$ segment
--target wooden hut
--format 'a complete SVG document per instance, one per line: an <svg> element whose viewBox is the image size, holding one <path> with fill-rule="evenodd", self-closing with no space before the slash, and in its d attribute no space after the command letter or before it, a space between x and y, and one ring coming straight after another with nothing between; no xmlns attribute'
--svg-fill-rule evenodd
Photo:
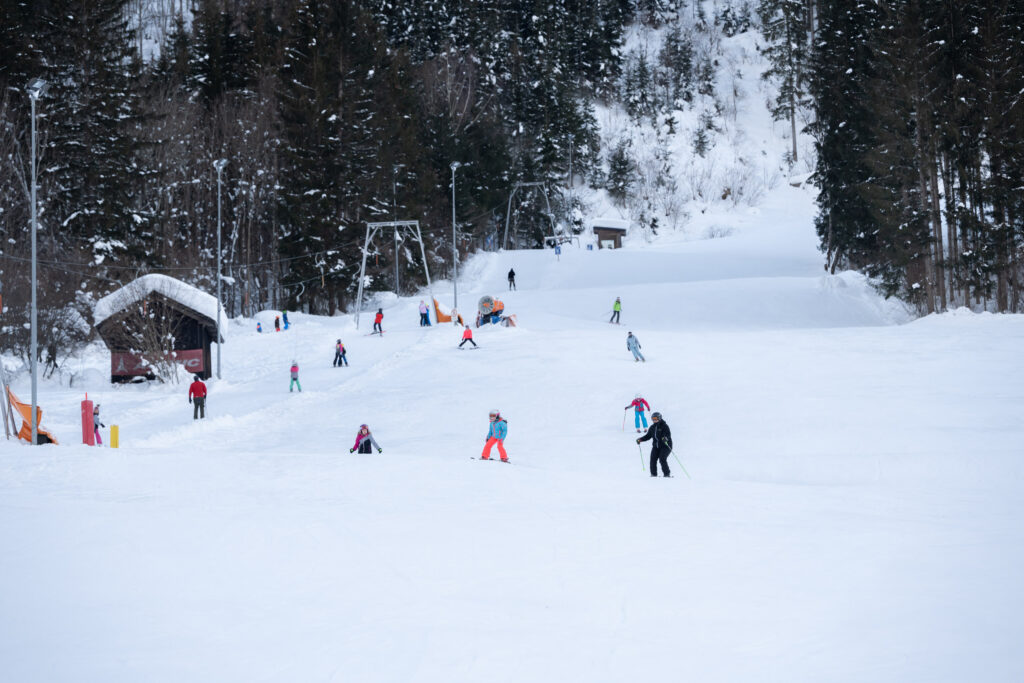
<svg viewBox="0 0 1024 683"><path fill-rule="evenodd" d="M599 248L621 248L622 244L622 238L627 232L629 222L625 220L606 218L594 218L592 221L592 229L597 238Z"/></svg>
<svg viewBox="0 0 1024 683"><path fill-rule="evenodd" d="M98 302L94 311L95 327L111 352L111 381L116 382L130 381L138 377L151 378L167 374L173 364L181 364L188 372L206 379L212 375L211 345L217 338L217 299L186 283L164 275L146 275L111 293ZM224 341L227 319L221 308L220 317L220 344Z"/></svg>

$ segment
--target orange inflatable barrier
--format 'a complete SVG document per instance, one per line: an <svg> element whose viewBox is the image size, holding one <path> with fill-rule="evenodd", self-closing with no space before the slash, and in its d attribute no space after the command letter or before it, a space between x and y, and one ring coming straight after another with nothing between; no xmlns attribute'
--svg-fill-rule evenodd
<svg viewBox="0 0 1024 683"><path fill-rule="evenodd" d="M435 297L433 301L436 319L437 323L452 322L452 316L448 313L442 313L439 303ZM457 319L459 324L464 324L461 314L457 314Z"/></svg>
<svg viewBox="0 0 1024 683"><path fill-rule="evenodd" d="M23 424L18 433L18 437L28 443L31 443L31 405L23 403L12 392L8 387L8 398L12 407L23 418ZM38 443L42 444L49 443L58 443L55 437L49 432L37 425ZM41 424L42 410L38 405L36 408L37 415L37 419Z"/></svg>

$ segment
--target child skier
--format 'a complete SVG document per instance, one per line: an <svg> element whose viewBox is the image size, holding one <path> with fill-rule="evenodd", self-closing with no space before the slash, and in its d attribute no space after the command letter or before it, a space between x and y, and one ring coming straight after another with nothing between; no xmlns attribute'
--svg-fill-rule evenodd
<svg viewBox="0 0 1024 683"><path fill-rule="evenodd" d="M507 421L501 417L499 410L496 409L489 412L489 421L490 423L486 441L481 457L482 460L489 460L492 447L496 445L502 462L509 462L508 456L503 445L503 442L507 435Z"/></svg>
<svg viewBox="0 0 1024 683"><path fill-rule="evenodd" d="M383 313L381 308L379 308L375 316L373 328L374 332L382 334L383 333L382 326Z"/></svg>
<svg viewBox="0 0 1024 683"><path fill-rule="evenodd" d="M636 431L639 433L643 431L640 427L642 422L644 430L649 427L644 413L645 409L650 411L650 406L646 400L640 396L642 395L637 393L631 404L625 407L625 411L632 407L635 409L635 423Z"/></svg>
<svg viewBox="0 0 1024 683"><path fill-rule="evenodd" d="M282 315L284 330L288 330L290 325L289 324L288 316L286 311L284 311Z"/></svg>
<svg viewBox="0 0 1024 683"><path fill-rule="evenodd" d="M190 385L189 394L189 403L194 405L194 420L199 419L205 419L205 402L207 395L207 390L206 386L202 381L199 375L194 375L194 382Z"/></svg>
<svg viewBox="0 0 1024 683"><path fill-rule="evenodd" d="M100 420L99 414L100 410L100 404L95 404L93 411L94 433L95 443L101 446L103 445L100 433L100 427L106 427Z"/></svg>
<svg viewBox="0 0 1024 683"><path fill-rule="evenodd" d="M375 440L367 425L362 423L359 429L354 446L350 449L350 453L356 452L357 448L359 453L368 454L372 452L371 448L376 448L378 453L382 453L382 449Z"/></svg>
<svg viewBox="0 0 1024 683"><path fill-rule="evenodd" d="M665 478L671 476L667 462L668 455L672 450L672 443L670 429L663 420L660 412L653 412L652 417L652 424L647 433L642 437L637 439L637 444L647 440L652 440L652 447L650 461L650 472L652 477L657 477L657 465L660 460L662 474Z"/></svg>
<svg viewBox="0 0 1024 683"><path fill-rule="evenodd" d="M260 322L258 320L257 325L257 331L258 333L262 333L262 327Z"/></svg>
<svg viewBox="0 0 1024 683"><path fill-rule="evenodd" d="M640 350L640 344L637 337L636 338L630 330L627 337L627 349L633 354L635 362L646 361Z"/></svg>
<svg viewBox="0 0 1024 683"><path fill-rule="evenodd" d="M459 345L460 349L467 341L475 347L477 347L477 345L473 339L472 327L466 326L463 333L462 337L462 341Z"/></svg>
<svg viewBox="0 0 1024 683"><path fill-rule="evenodd" d="M429 317L429 309L422 299L419 305L420 321L420 326L429 326L431 325Z"/></svg>
<svg viewBox="0 0 1024 683"><path fill-rule="evenodd" d="M336 353L333 365L336 367L340 367L343 365L348 366L345 347L340 339L338 339L336 345Z"/></svg>
<svg viewBox="0 0 1024 683"><path fill-rule="evenodd" d="M621 301L619 297L617 297L613 306L613 311L612 316L609 322L618 324L621 311Z"/></svg>
<svg viewBox="0 0 1024 683"><path fill-rule="evenodd" d="M300 384L298 376L299 371L299 367L296 360L295 362L294 359L290 368L291 378L289 389L291 393L296 385L300 393L302 392L301 384Z"/></svg>
<svg viewBox="0 0 1024 683"><path fill-rule="evenodd" d="M281 331L281 325L280 316L275 316L274 324L276 333Z"/></svg>

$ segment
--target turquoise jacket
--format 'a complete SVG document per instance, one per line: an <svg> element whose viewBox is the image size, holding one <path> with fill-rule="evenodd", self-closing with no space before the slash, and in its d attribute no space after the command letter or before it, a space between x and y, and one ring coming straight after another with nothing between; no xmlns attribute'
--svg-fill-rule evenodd
<svg viewBox="0 0 1024 683"><path fill-rule="evenodd" d="M491 423L488 432L487 439L495 438L501 441L503 441L507 434L507 422L503 419L498 419Z"/></svg>

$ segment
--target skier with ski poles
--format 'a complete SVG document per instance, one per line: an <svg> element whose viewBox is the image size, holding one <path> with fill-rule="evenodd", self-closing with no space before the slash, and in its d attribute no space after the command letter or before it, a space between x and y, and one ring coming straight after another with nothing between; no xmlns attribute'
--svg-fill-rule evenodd
<svg viewBox="0 0 1024 683"><path fill-rule="evenodd" d="M374 438L371 432L366 424L362 424L359 429L354 446L350 449L350 453L357 451L362 454L369 454L372 452L371 447L376 448L378 453L382 453L382 449Z"/></svg>
<svg viewBox="0 0 1024 683"><path fill-rule="evenodd" d="M644 410L650 410L650 406L646 400L640 396L642 395L637 393L632 403L623 409L628 411L632 407L635 412L635 426L638 433L643 431L640 427L642 421L644 430L649 427L647 421Z"/></svg>
<svg viewBox="0 0 1024 683"><path fill-rule="evenodd" d="M636 338L630 330L627 337L627 349L633 354L635 362L646 361L640 350L641 347L637 337Z"/></svg>
<svg viewBox="0 0 1024 683"><path fill-rule="evenodd" d="M654 412L651 417L652 423L646 434L636 440L638 446L642 441L652 440L652 447L650 459L650 472L652 477L657 477L657 465L659 460L663 477L671 477L667 461L668 456L672 449L671 433L668 426L662 419L661 412Z"/></svg>
<svg viewBox="0 0 1024 683"><path fill-rule="evenodd" d="M508 463L509 459L504 447L503 442L507 435L507 421L501 417L499 410L495 409L489 412L489 428L484 448L481 457L482 460L489 460L492 447L496 445L502 462Z"/></svg>
<svg viewBox="0 0 1024 683"><path fill-rule="evenodd" d="M343 365L348 366L346 355L346 350L341 340L339 338L336 343L336 354L333 362L333 366L340 367Z"/></svg>
<svg viewBox="0 0 1024 683"><path fill-rule="evenodd" d="M621 301L619 297L617 297L613 306L613 311L611 319L608 321L611 323L619 324L619 319L621 311Z"/></svg>

